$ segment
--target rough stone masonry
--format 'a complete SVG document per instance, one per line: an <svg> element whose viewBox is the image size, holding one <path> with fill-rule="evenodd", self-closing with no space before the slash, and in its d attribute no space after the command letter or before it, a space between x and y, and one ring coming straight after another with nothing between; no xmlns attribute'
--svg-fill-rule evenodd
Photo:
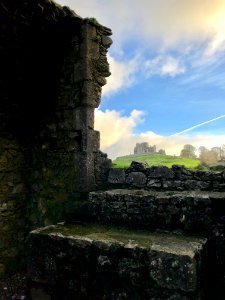
<svg viewBox="0 0 225 300"><path fill-rule="evenodd" d="M25 251L23 247L25 238L30 229L60 221L70 217L76 209L80 199L85 199L87 191L95 190L97 184L104 180L104 170L110 168L111 162L99 149L99 132L94 130L94 110L100 104L101 88L106 82L105 77L110 75L108 62L106 56L108 48L111 44L111 30L100 25L94 18L88 19L82 19L67 7L62 7L50 0L26 1L2 0L0 4L0 139L0 274L5 270L17 268L18 259L12 260Z"/></svg>

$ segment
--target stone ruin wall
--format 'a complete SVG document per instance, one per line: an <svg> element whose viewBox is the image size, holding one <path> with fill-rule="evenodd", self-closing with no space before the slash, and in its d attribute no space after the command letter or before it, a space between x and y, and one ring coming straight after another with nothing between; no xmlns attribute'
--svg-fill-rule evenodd
<svg viewBox="0 0 225 300"><path fill-rule="evenodd" d="M33 293L41 290L44 294L51 295L60 299L68 295L69 299L81 294L81 299L121 299L121 294L126 299L180 299L198 300L225 299L224 281L225 275L225 237L224 233L225 197L225 172L212 172L190 171L179 165L174 165L171 169L161 166L148 168L145 163L132 162L131 166L126 169L111 169L108 178L108 186L103 190L90 192L88 200L85 204L85 214L83 220L76 219L77 223L42 228L31 232L30 237L30 243L32 258L29 268L32 284ZM141 244L140 232L145 235L147 244ZM152 241L152 235L159 238L157 242ZM96 224L101 227L96 229Z"/></svg>
<svg viewBox="0 0 225 300"><path fill-rule="evenodd" d="M1 36L0 47L0 114L1 118L0 131L0 273L4 272L5 267L10 270L17 267L17 263L20 259L12 260L24 251L23 247L25 238L30 229L64 220L70 217L77 208L79 201L85 198L88 191L95 189L97 184L104 179L105 173L112 163L99 149L99 132L94 130L94 110L99 106L101 94L101 88L106 82L105 77L110 76L109 67L106 56L107 48L113 43L110 38L111 30L102 26L94 19L82 19L67 7L62 7L49 0L40 0L36 1L0 1L0 32Z"/></svg>
<svg viewBox="0 0 225 300"><path fill-rule="evenodd" d="M225 192L225 172L223 171L212 172L198 171L192 171L187 169L181 165L174 165L170 168L163 166L155 166L149 167L145 162L141 163L133 161L130 167L125 169L121 169L115 168L110 169L109 174L107 178L107 182L108 188L135 188L139 188L148 190L165 191L204 191Z"/></svg>
<svg viewBox="0 0 225 300"><path fill-rule="evenodd" d="M105 224L120 226L133 230L137 228L160 233L160 232L169 233L174 232L178 236L189 238L197 235L203 237L206 242L200 260L203 265L199 274L202 276L204 283L201 283L206 293L204 296L187 297L187 299L225 299L225 212L225 171L211 172L191 171L179 165L175 165L170 168L159 166L149 167L144 163L132 162L131 166L126 169L111 169L108 178L108 189L103 191L96 191L89 193L89 218L93 221ZM181 299L177 296L173 296L177 299Z"/></svg>
<svg viewBox="0 0 225 300"><path fill-rule="evenodd" d="M99 221L120 225L122 224L129 227L139 227L150 230L154 230L158 228L162 230L181 230L187 234L207 236L211 234L216 228L221 227L224 221L225 201L225 171L216 172L191 171L180 165L174 165L171 169L163 166L146 167L144 163L139 163L133 162L129 168L125 169L111 169L108 178L108 191L94 192L89 193L89 212L91 217Z"/></svg>

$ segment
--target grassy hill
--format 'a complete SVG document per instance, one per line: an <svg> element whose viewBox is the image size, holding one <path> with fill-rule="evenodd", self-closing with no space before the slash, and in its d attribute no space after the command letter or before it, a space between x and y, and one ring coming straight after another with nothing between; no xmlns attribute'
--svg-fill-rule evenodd
<svg viewBox="0 0 225 300"><path fill-rule="evenodd" d="M200 163L201 162L197 159L184 158L166 155L156 154L145 154L141 155L130 155L118 157L113 161L113 167L116 168L125 168L129 167L132 161L134 161L147 162L149 166L157 166L161 165L165 166L170 167L175 164L182 165L189 169L195 169Z"/></svg>

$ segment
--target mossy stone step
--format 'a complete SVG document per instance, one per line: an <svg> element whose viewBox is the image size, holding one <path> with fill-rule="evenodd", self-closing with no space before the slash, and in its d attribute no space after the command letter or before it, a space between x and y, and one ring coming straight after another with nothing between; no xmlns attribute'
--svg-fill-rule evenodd
<svg viewBox="0 0 225 300"><path fill-rule="evenodd" d="M200 279L202 254L206 240L198 237L188 237L172 234L157 234L142 230L130 230L119 227L118 228L87 223L67 226L51 226L36 230L31 232L29 241L32 260L29 266L29 274L32 281L32 289L33 296L39 290L55 299L156 299L197 299L202 292Z"/></svg>
<svg viewBox="0 0 225 300"><path fill-rule="evenodd" d="M89 214L92 218L104 223L114 224L126 226L134 226L144 228L151 230L159 229L171 231L182 230L187 233L192 233L202 235L208 235L212 230L216 226L225 218L225 192L187 191L179 192L175 191L165 192L140 190L118 189L104 191L98 191L89 193L89 199L88 203L89 209Z"/></svg>

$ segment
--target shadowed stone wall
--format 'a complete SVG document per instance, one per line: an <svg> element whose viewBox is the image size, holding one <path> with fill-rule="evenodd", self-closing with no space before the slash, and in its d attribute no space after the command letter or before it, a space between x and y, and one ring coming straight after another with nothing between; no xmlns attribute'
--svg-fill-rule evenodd
<svg viewBox="0 0 225 300"><path fill-rule="evenodd" d="M99 181L103 179L111 163L106 156L99 151L99 132L94 130L94 111L100 103L101 88L106 82L105 77L110 75L109 68L106 57L107 49L112 43L110 38L111 30L102 26L94 19L82 19L67 7L62 7L49 0L27 1L9 1L0 1L0 115L1 119L0 130L0 272L4 270L3 262L12 261L12 257L19 255L19 245L23 245L26 234L32 228L64 220L75 211L80 200L84 199L87 192L95 189Z"/></svg>
<svg viewBox="0 0 225 300"><path fill-rule="evenodd" d="M174 165L170 168L163 166L154 166L149 168L145 163L132 162L131 166L126 169L110 169L108 178L107 180L109 188L140 188L148 190L165 191L206 191L225 192L225 171L210 172L200 171L195 171L187 170L184 166L180 165Z"/></svg>

